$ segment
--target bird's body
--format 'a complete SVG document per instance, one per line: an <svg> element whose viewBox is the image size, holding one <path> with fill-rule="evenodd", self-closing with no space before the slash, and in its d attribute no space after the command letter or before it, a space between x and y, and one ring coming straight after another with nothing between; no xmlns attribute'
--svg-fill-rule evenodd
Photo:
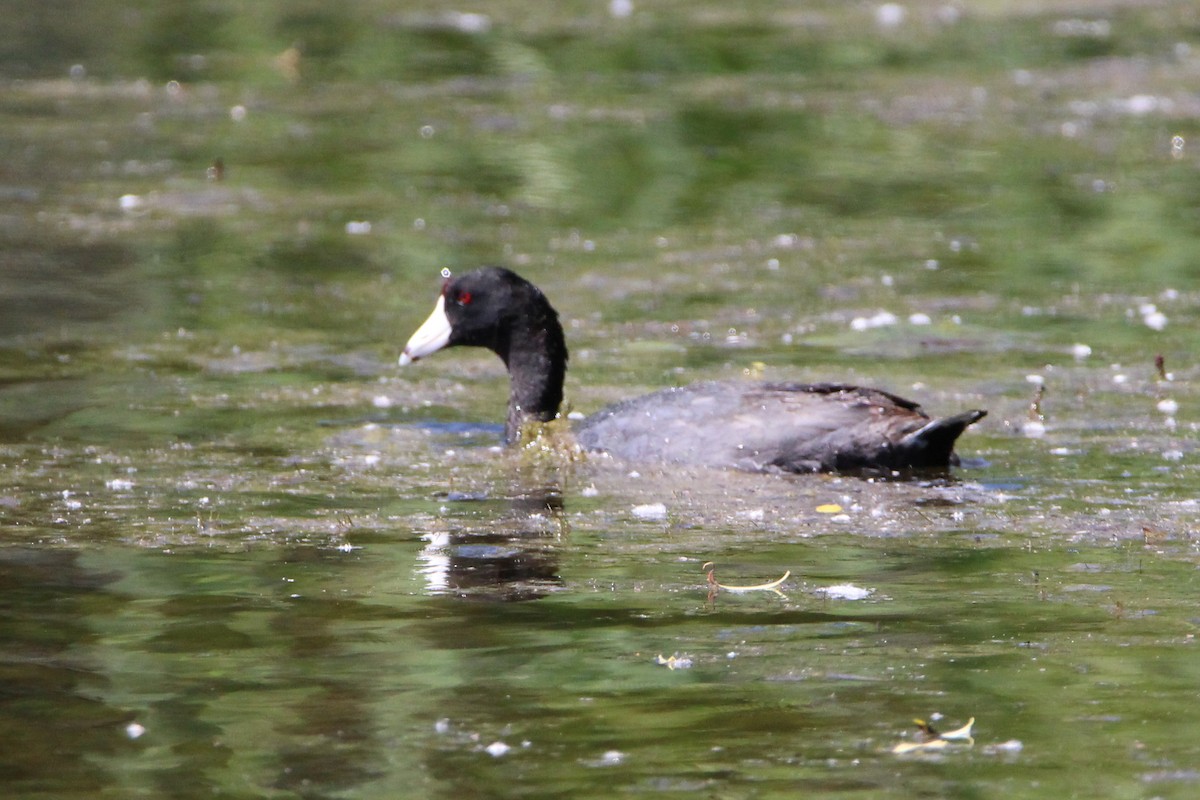
<svg viewBox="0 0 1200 800"><path fill-rule="evenodd" d="M704 382L634 398L602 410L584 420L577 432L578 441L587 449L603 451L628 461L653 461L757 471L778 470L798 472L857 471L870 468L897 469L946 466L954 462L953 443L962 430L981 415L976 411L935 423L914 404L879 390L846 385L744 382Z"/></svg>
<svg viewBox="0 0 1200 800"><path fill-rule="evenodd" d="M952 450L960 433L987 413L977 409L934 421L915 403L881 390L847 385L732 381L699 383L645 395L604 408L581 422L576 433L580 446L628 461L732 468L755 471L842 472L944 468L958 461ZM539 289L511 271L487 266L447 281L432 315L411 338L400 360L403 365L451 345L487 346L505 360L511 384L506 440L514 441L525 421L549 421L558 413L568 354L557 314Z"/></svg>

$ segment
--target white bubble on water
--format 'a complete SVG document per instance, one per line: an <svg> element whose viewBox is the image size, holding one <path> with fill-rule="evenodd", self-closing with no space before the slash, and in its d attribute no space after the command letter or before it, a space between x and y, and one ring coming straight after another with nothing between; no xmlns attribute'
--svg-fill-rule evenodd
<svg viewBox="0 0 1200 800"><path fill-rule="evenodd" d="M907 10L903 5L896 3L885 3L877 7L875 16L877 24L881 27L886 28L895 28L903 23L907 15Z"/></svg>
<svg viewBox="0 0 1200 800"><path fill-rule="evenodd" d="M617 18L627 18L632 15L634 8L632 0L610 0L609 7L609 12L612 17Z"/></svg>
<svg viewBox="0 0 1200 800"><path fill-rule="evenodd" d="M1156 406L1157 410L1167 415L1172 416L1178 412L1179 406L1178 402L1173 399L1167 398L1158 402Z"/></svg>
<svg viewBox="0 0 1200 800"><path fill-rule="evenodd" d="M511 750L511 746L501 741L496 741L487 746L485 751L496 759L505 755Z"/></svg>

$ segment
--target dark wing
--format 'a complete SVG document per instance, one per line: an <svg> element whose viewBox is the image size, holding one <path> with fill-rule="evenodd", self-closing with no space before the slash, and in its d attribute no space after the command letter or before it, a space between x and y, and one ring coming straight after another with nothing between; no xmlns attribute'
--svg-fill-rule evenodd
<svg viewBox="0 0 1200 800"><path fill-rule="evenodd" d="M588 418L578 430L578 439L585 448L604 451L628 461L654 461L757 470L778 469L797 472L860 469L866 467L927 466L905 461L922 441L916 434L934 422L914 403L878 390L835 384L703 383L659 392L611 406ZM949 463L948 448L940 465Z"/></svg>

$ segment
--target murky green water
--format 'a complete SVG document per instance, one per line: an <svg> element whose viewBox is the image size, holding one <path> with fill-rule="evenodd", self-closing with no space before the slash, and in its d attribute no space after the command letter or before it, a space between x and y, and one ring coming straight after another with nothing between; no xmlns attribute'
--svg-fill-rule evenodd
<svg viewBox="0 0 1200 800"><path fill-rule="evenodd" d="M0 56L0 792L6 797L883 797L1192 797L1200 784L1196 454L1197 235L1200 231L1200 15L1191 3L1036 4L482 3L451 14L439 3L90 3L4 4ZM968 465L953 483L881 483L832 477L753 476L546 459L495 449L508 385L493 355L450 351L401 371L394 359L433 303L440 268L504 262L542 285L569 324L571 406L586 413L634 393L695 379L744 375L867 382L919 398L934 413L984 406L992 413L961 440ZM974 744L897 757L918 716L947 731L975 717ZM782 593L710 594L703 563L725 584L759 584L791 571ZM1031 428L1032 374L1044 380L1044 436Z"/></svg>

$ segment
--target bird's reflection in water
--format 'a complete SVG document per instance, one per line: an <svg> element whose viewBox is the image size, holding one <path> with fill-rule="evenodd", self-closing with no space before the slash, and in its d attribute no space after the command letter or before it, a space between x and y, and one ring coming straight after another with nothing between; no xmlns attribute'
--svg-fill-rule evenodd
<svg viewBox="0 0 1200 800"><path fill-rule="evenodd" d="M561 490L557 485L541 485L536 487L516 487L507 497L494 499L482 494L449 493L445 498L448 511L445 528L424 533L426 544L419 555L418 569L430 594L450 594L469 599L510 602L538 599L563 588L564 582L558 574L558 548L567 534ZM476 504L477 513L455 513L468 504Z"/></svg>

